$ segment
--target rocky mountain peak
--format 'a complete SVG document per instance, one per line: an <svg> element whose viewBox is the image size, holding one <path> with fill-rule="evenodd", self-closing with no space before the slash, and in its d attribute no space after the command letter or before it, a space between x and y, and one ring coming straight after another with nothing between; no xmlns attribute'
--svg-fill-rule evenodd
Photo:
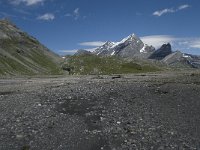
<svg viewBox="0 0 200 150"><path fill-rule="evenodd" d="M131 34L127 37L124 39L131 40L137 38L137 37L134 33L132 34Z"/></svg>
<svg viewBox="0 0 200 150"><path fill-rule="evenodd" d="M165 44L163 44L160 49L166 51L170 51L171 52L172 51L171 46L171 44L169 43Z"/></svg>
<svg viewBox="0 0 200 150"><path fill-rule="evenodd" d="M111 47L116 43L109 41L108 41L102 46L107 47Z"/></svg>
<svg viewBox="0 0 200 150"><path fill-rule="evenodd" d="M171 54L172 52L171 44L169 43L165 44L164 44L157 50L148 58L153 59L155 59L160 60Z"/></svg>
<svg viewBox="0 0 200 150"><path fill-rule="evenodd" d="M116 43L119 44L124 43L127 42L125 43L130 42L128 43L132 42L136 42L137 43L142 42L134 33L130 35L123 39L119 42Z"/></svg>
<svg viewBox="0 0 200 150"><path fill-rule="evenodd" d="M97 48L96 49L93 53L97 55L106 56L111 56L116 55L118 56L127 58L128 57L146 58L154 52L155 48L151 46L147 46L149 45L143 43L139 37L138 37L133 33L128 36L120 41L121 42L112 42L108 41L103 45Z"/></svg>

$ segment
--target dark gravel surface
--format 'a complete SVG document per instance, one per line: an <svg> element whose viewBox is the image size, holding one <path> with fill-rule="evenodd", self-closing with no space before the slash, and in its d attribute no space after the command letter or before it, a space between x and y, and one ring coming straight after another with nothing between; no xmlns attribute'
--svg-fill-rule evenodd
<svg viewBox="0 0 200 150"><path fill-rule="evenodd" d="M169 150L173 149L182 150L200 150L200 75L189 73L162 73L160 74L124 75L120 78L112 79L112 76L80 76L75 77L71 76L63 78L32 78L0 79L0 150L98 150Z"/></svg>

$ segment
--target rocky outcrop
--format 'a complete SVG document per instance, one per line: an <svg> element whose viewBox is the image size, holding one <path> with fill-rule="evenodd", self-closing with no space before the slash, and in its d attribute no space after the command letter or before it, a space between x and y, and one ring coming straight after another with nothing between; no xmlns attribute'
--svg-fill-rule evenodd
<svg viewBox="0 0 200 150"><path fill-rule="evenodd" d="M164 58L172 53L171 45L168 43L169 44L164 44L160 47L162 48L160 48L153 53L149 58L150 59L162 60Z"/></svg>
<svg viewBox="0 0 200 150"><path fill-rule="evenodd" d="M163 59L162 58L162 62L167 63L165 64L169 65L173 67L184 68L200 68L200 57L198 56L191 55L189 54L179 52L181 51L178 51L174 52L168 55Z"/></svg>

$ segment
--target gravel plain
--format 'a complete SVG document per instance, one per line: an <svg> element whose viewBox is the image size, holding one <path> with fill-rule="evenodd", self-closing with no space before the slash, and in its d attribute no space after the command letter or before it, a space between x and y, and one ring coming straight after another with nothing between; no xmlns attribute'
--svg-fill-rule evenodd
<svg viewBox="0 0 200 150"><path fill-rule="evenodd" d="M197 72L166 72L164 73L140 74L123 75L119 78L113 78L113 76L73 76L44 78L5 78L0 79L0 150L99 150L194 150L200 150L200 74Z"/></svg>

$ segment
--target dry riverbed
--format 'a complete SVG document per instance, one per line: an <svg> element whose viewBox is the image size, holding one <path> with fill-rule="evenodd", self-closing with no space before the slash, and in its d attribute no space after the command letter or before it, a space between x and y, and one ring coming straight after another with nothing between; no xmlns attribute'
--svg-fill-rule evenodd
<svg viewBox="0 0 200 150"><path fill-rule="evenodd" d="M97 150L133 150L137 149L154 150L169 150L173 149L186 150L195 150L200 149L200 73L182 73L139 74L133 75L123 75L119 78L112 79L112 76L73 76L49 78L20 78L0 79L0 150Z"/></svg>

